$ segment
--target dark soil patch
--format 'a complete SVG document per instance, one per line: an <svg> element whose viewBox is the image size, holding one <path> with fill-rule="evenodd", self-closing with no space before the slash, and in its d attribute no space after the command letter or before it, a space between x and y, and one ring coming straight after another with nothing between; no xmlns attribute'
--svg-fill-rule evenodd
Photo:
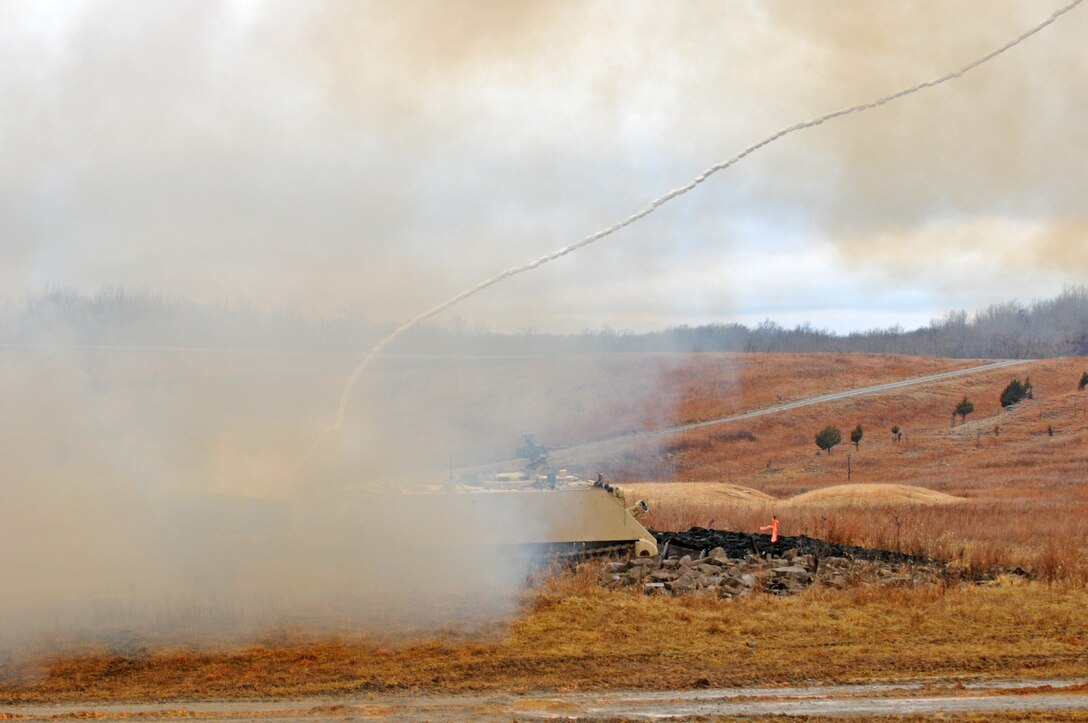
<svg viewBox="0 0 1088 723"><path fill-rule="evenodd" d="M769 535L754 534L732 531L693 527L684 532L650 531L658 541L659 549L670 557L695 551L708 551L716 547L722 547L730 558L741 559L752 553L762 557L779 556L792 549L796 549L800 555L810 554L817 558L838 557L892 563L932 563L932 559L892 551L836 544L803 535L797 536L781 536L772 545Z"/></svg>

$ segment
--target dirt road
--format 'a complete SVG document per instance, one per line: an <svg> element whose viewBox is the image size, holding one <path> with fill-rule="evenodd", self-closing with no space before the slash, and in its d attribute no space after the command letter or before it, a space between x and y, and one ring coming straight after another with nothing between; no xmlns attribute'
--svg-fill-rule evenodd
<svg viewBox="0 0 1088 723"><path fill-rule="evenodd" d="M667 691L623 691L584 693L464 695L460 696L356 695L334 698L240 701L187 701L153 704L117 704L0 706L0 720L40 720L54 718L80 718L140 720L151 721L182 717L194 720L402 720L489 721L569 719L592 720L615 718L657 720L681 720L701 716L822 715L826 716L899 715L950 712L1019 711L1088 711L1088 679L995 681L962 684L910 682L897 684L768 688L741 688Z"/></svg>
<svg viewBox="0 0 1088 723"><path fill-rule="evenodd" d="M977 374L1026 363L1031 360L1002 360L977 366L933 374L804 398L728 416L603 439L578 445L556 449L550 452L549 460L552 465L569 464L580 461L589 453L614 452L628 445L652 438L701 429L824 403L856 397L886 393L905 388L962 376ZM521 468L527 460L513 459L489 464L454 470L455 474L472 473L484 474Z"/></svg>

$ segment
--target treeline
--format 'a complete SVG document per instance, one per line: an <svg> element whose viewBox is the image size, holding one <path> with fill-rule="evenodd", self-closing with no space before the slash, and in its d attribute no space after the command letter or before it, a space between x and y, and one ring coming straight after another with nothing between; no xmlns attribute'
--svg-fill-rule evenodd
<svg viewBox="0 0 1088 723"><path fill-rule="evenodd" d="M392 354L544 355L601 352L847 352L918 355L960 358L1031 358L1088 355L1088 287L1074 287L1053 298L1024 305L1014 302L990 306L973 314L958 310L913 331L895 327L840 335L805 324L789 329L769 320L752 327L741 324L682 326L647 333L617 332L608 328L572 334L503 333L446 329L438 326L423 326L408 332L387 350ZM205 305L169 299L148 290L107 289L91 296L65 290L51 290L16 303L0 305L0 343L257 348L358 352L367 351L388 329L366 324L360 315L346 313L318 320L288 311L267 312L246 304Z"/></svg>
<svg viewBox="0 0 1088 723"><path fill-rule="evenodd" d="M767 320L753 328L738 324L675 328L640 336L657 348L697 351L796 352L849 352L916 355L959 358L1033 358L1088 355L1088 287L1066 289L1055 298L1024 305L1014 302L990 306L971 315L964 311L952 312L924 327L909 331L896 327L839 335L805 324L789 329Z"/></svg>
<svg viewBox="0 0 1088 723"><path fill-rule="evenodd" d="M109 287L92 296L65 289L52 289L19 302L9 302L0 306L0 343L38 345L141 346L322 350L351 350L376 341L376 330L352 315L318 319L283 310L268 312L246 303L208 305L172 299L151 290Z"/></svg>

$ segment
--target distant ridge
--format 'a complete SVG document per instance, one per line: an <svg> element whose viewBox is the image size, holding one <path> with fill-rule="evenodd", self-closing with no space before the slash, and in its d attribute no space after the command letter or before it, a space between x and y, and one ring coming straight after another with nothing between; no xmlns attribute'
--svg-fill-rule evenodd
<svg viewBox="0 0 1088 723"><path fill-rule="evenodd" d="M972 314L958 310L913 331L895 327L841 335L805 324L788 329L769 319L753 327L732 323L674 327L647 333L619 332L607 328L570 334L510 333L423 326L411 330L392 345L391 355L482 356L530 356L612 352L814 352L892 354L975 359L1023 359L1088 355L1088 286L1070 287L1051 299L991 305ZM314 319L291 310L267 311L248 304L212 305L172 299L145 289L108 288L92 295L58 288L17 301L0 302L0 345L68 345L207 348L233 348L360 353L388 330L368 322L361 311Z"/></svg>

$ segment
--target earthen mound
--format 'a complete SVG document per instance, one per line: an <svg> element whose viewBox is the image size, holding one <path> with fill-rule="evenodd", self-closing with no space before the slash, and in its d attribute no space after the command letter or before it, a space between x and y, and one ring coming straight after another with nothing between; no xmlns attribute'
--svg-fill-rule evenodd
<svg viewBox="0 0 1088 723"><path fill-rule="evenodd" d="M775 498L761 491L751 488L724 482L696 482L626 483L624 487L633 497L644 498L652 504L680 501L701 504L726 503L752 503L775 502Z"/></svg>
<svg viewBox="0 0 1088 723"><path fill-rule="evenodd" d="M917 486L898 484L848 484L823 488L798 495L787 500L788 504L796 506L873 506L914 505L937 506L961 503L965 499Z"/></svg>

